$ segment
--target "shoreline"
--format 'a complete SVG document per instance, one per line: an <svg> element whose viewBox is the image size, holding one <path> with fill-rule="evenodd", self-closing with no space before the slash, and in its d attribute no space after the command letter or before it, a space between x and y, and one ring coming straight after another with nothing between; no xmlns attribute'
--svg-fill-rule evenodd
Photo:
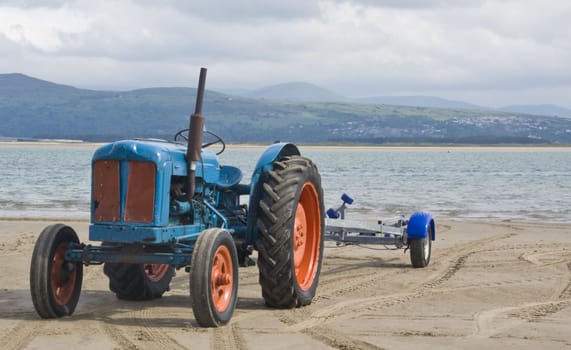
<svg viewBox="0 0 571 350"><path fill-rule="evenodd" d="M509 218L504 219L496 218L463 218L459 217L455 218L447 217L433 217L437 224L437 225L449 223L462 224L470 224L477 225L481 224L490 225L518 225L535 226L555 226L553 227L568 226L571 228L571 221L551 221L547 222L544 220L526 220L517 218L513 219ZM59 223L74 223L89 224L91 223L90 218L70 217L16 217L0 217L0 223L4 222L9 223ZM350 220L352 221L367 221L366 217L361 219Z"/></svg>
<svg viewBox="0 0 571 350"><path fill-rule="evenodd" d="M472 145L450 144L442 145L438 144L408 145L395 145L393 144L379 145L346 144L340 145L316 144L295 143L299 148L307 150L399 150L422 151L447 151L451 150L460 151L520 151L571 152L571 145ZM96 148L108 144L104 142L76 142L40 141L36 142L26 141L0 141L0 147L10 147L14 148L21 147L58 147L81 148ZM240 143L236 144L228 143L226 145L228 150L263 150L272 144L265 144L260 144Z"/></svg>

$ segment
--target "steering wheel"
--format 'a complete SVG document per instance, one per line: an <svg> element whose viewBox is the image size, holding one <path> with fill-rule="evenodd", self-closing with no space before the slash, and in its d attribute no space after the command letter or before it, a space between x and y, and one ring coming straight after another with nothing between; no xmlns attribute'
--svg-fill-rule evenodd
<svg viewBox="0 0 571 350"><path fill-rule="evenodd" d="M217 144L221 144L222 149L215 154L219 155L225 151L226 145L222 138L214 133L209 131L203 132L208 135L212 136L213 140L212 141L204 142L201 146L202 148L206 148L213 145ZM189 140L189 133L190 129L186 128L178 131L174 136L174 142L181 142L183 139L187 144Z"/></svg>

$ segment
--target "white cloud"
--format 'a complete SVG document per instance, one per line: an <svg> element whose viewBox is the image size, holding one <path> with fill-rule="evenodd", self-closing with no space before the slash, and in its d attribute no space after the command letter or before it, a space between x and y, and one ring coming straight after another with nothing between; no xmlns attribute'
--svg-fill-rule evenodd
<svg viewBox="0 0 571 350"><path fill-rule="evenodd" d="M56 52L65 48L66 44L63 39L67 35L84 32L89 28L90 19L80 13L61 8L1 8L0 15L0 32L9 40L25 48L33 50L45 51L47 53Z"/></svg>
<svg viewBox="0 0 571 350"><path fill-rule="evenodd" d="M229 23L230 22L262 22L270 20L279 21L287 21L298 18L306 18L318 15L318 2L309 0L290 0L286 1L268 0L243 0L223 1L201 0L170 0L161 2L162 6L168 6L184 12L190 15L199 17L214 21ZM158 3L153 0L144 0L143 3L151 5Z"/></svg>
<svg viewBox="0 0 571 350"><path fill-rule="evenodd" d="M488 0L469 1L433 0L428 1L362 0L228 1L194 1L172 0L158 3L150 0L123 0L111 2L46 0L38 2L3 1L0 5L0 72L19 72L58 82L84 87L109 88L131 88L172 85L193 85L199 66L209 66L209 86L228 89L249 88L290 81L308 81L350 96L397 94L439 95L443 97L467 96L469 102L501 104L518 103L556 102L570 107L571 83L571 27L567 24L571 15L571 3L565 0Z"/></svg>

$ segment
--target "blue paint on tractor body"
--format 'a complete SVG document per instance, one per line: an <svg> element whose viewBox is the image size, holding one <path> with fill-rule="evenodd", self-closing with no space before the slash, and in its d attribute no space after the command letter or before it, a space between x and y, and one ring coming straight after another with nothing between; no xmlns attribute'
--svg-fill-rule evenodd
<svg viewBox="0 0 571 350"><path fill-rule="evenodd" d="M233 166L221 165L215 153L205 148L201 153L201 161L197 163L196 174L196 193L201 194L192 202L171 198L173 182L176 178L183 182L187 181L186 145L158 140L124 140L105 145L96 150L92 159L92 169L95 162L107 160L120 162L120 212L119 219L112 222L96 220L94 215L97 204L92 200L89 240L117 244L170 244L195 241L203 230L213 227L221 227L244 241L244 245L252 245L256 242L255 215L259 198L256 187L262 173L270 170L273 162L287 155L300 155L298 148L290 143L277 143L270 146L265 150L259 159L252 175L250 184L239 184L243 176L241 170ZM155 187L153 209L153 219L149 222L126 222L125 216L127 197L127 186L129 179L129 164L133 161L152 162L156 169ZM243 219L239 219L241 206L239 198L244 195L250 195L247 214L244 210ZM95 186L94 182L92 175L92 187Z"/></svg>

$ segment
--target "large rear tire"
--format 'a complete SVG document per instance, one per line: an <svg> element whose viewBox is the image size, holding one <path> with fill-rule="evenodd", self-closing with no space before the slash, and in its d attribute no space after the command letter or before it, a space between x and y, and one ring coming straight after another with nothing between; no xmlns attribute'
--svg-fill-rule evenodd
<svg viewBox="0 0 571 350"><path fill-rule="evenodd" d="M413 267L418 268L422 268L427 267L430 261L432 241L431 238L432 236L431 227L429 224L427 233L427 237L418 239L410 239L409 245L410 251L410 256Z"/></svg>
<svg viewBox="0 0 571 350"><path fill-rule="evenodd" d="M324 219L323 194L320 175L316 166L311 160L298 156L291 156L273 163L273 169L263 174L260 179L260 200L257 216L258 239L256 246L259 252L258 266L263 298L268 306L279 308L287 308L298 307L310 304L316 293L323 255Z"/></svg>
<svg viewBox="0 0 571 350"><path fill-rule="evenodd" d="M190 273L190 285L193 313L200 326L205 327L219 327L229 322L233 314L237 302L238 280L238 256L235 243L232 237L228 232L218 228L204 230L197 240L192 257Z"/></svg>
<svg viewBox="0 0 571 350"><path fill-rule="evenodd" d="M81 291L83 272L83 266L81 262L65 261L65 255L70 243L79 243L78 236L71 227L61 224L55 224L47 227L42 231L36 242L32 256L30 274L30 287L33 304L40 317L45 318L56 318L72 315L77 305Z"/></svg>
<svg viewBox="0 0 571 350"><path fill-rule="evenodd" d="M170 283L174 275L174 268L167 264L142 264L120 263L104 263L104 273L109 277L109 289L114 292L119 299L136 301L149 300L162 297L163 294L170 289Z"/></svg>

